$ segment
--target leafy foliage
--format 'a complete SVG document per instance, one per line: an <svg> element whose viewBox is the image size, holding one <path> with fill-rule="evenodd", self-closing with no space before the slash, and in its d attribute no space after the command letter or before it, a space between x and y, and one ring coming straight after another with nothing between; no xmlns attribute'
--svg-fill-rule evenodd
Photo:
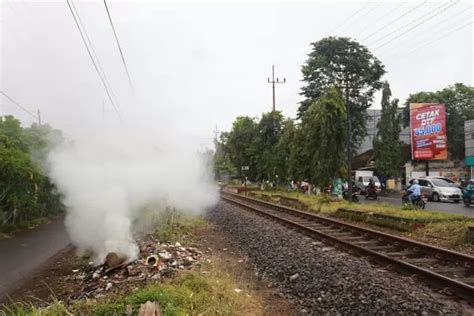
<svg viewBox="0 0 474 316"><path fill-rule="evenodd" d="M258 125L255 120L247 116L241 116L236 119L233 124L232 129L229 135L227 144L231 160L236 169L237 177L242 178L244 174L242 168L247 165L250 169L244 173L251 179L256 179L257 175L257 157L258 149L257 145L258 137Z"/></svg>
<svg viewBox="0 0 474 316"><path fill-rule="evenodd" d="M398 176L401 163L401 153L399 136L401 129L401 119L398 113L398 99L391 100L390 102L391 92L388 82L384 82L383 87L381 106L382 106L381 118L378 124L378 131L376 137L373 142L377 170L382 174L388 177L394 177Z"/></svg>
<svg viewBox="0 0 474 316"><path fill-rule="evenodd" d="M306 135L305 150L306 154L309 158L310 168L310 178L312 183L321 186L327 185L335 176L347 174L344 163L346 154L345 148L346 132L346 110L345 103L337 89L333 87L316 102L311 105L303 118L302 128Z"/></svg>
<svg viewBox="0 0 474 316"><path fill-rule="evenodd" d="M381 86L380 78L385 72L384 68L380 61L370 53L368 49L357 42L348 38L328 37L312 44L312 50L306 62L302 67L303 79L306 83L301 94L306 98L301 104L298 110L298 117L302 118L313 103L323 97L331 87L336 87L348 101L348 104L352 118L352 143L356 146L360 144L366 135L366 110L370 105L374 94Z"/></svg>
<svg viewBox="0 0 474 316"><path fill-rule="evenodd" d="M409 103L441 103L445 104L447 117L446 121L448 144L448 150L452 159L462 160L465 156L464 121L474 119L474 87L468 86L461 83L456 83L454 85L435 92L420 92L410 95L406 102L404 113L404 124L406 127L409 123Z"/></svg>
<svg viewBox="0 0 474 316"><path fill-rule="evenodd" d="M23 129L19 121L12 116L0 117L0 230L6 231L39 218L55 214L62 211L64 207L54 185L50 181L42 172L43 168L33 157L29 150L36 152L37 158L45 157L47 149L52 145L49 136L59 137L60 133L47 126L39 126L35 124L30 129Z"/></svg>

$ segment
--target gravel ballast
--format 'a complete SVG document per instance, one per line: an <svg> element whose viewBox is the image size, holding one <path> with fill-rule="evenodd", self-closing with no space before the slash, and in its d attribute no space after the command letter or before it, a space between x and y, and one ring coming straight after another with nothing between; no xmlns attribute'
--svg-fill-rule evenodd
<svg viewBox="0 0 474 316"><path fill-rule="evenodd" d="M267 281L270 286L278 286L281 292L290 302L299 306L302 313L315 314L366 314L390 315L395 314L414 315L464 314L461 304L446 299L415 279L382 268L372 264L365 259L348 254L253 213L226 202L221 202L208 214L208 218L234 239L247 254L254 264L259 277Z"/></svg>

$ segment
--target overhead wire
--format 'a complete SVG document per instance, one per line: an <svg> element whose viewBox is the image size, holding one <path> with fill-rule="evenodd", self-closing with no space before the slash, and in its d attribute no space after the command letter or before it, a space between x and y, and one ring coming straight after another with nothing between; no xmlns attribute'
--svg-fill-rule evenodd
<svg viewBox="0 0 474 316"><path fill-rule="evenodd" d="M447 32L446 32L442 35L434 39L425 42L417 46L413 49L409 51L404 54L399 54L390 56L385 59L392 59L392 58L410 54L422 48L441 40L452 34L465 28L473 24L474 20L472 20L455 28L451 29Z"/></svg>
<svg viewBox="0 0 474 316"><path fill-rule="evenodd" d="M375 9L379 8L382 4L381 0L380 2L378 2L371 8L370 8L356 19L359 20L366 16L370 13L374 11Z"/></svg>
<svg viewBox="0 0 474 316"><path fill-rule="evenodd" d="M70 0L71 2L72 7L76 15L81 28L83 31L89 47L90 47L92 54L96 61L99 69L101 72L106 83L109 88L111 95L114 100L114 101L118 108L120 108L120 105L114 92L111 86L109 81L96 52L93 44L88 35L87 31L75 5L73 0Z"/></svg>
<svg viewBox="0 0 474 316"><path fill-rule="evenodd" d="M365 25L360 29L362 30L366 29L368 26L369 25L375 25L380 21L384 19L388 16L392 14L399 9L404 6L409 2L407 1L403 1L396 7L392 9L391 7L385 14L379 16L378 19Z"/></svg>
<svg viewBox="0 0 474 316"><path fill-rule="evenodd" d="M370 1L367 1L363 7L356 11L347 18L344 21L344 22L335 27L332 31L329 32L329 36L346 25L347 23L361 12L367 8L370 4Z"/></svg>
<svg viewBox="0 0 474 316"><path fill-rule="evenodd" d="M370 45L372 45L385 39L393 34L394 34L403 29L406 28L420 20L438 11L451 4L451 0L448 0L450 1L444 3L429 11L420 16L416 17L403 25L393 30L387 34L383 34L378 38L368 43Z"/></svg>
<svg viewBox="0 0 474 316"><path fill-rule="evenodd" d="M38 118L36 114L33 113L27 109L3 91L0 91L0 94L4 95L7 99L23 111L31 116L36 119Z"/></svg>
<svg viewBox="0 0 474 316"><path fill-rule="evenodd" d="M444 31L442 30L446 28L442 25L448 22L453 20L453 19L458 17L467 13L471 16L471 12L465 9L465 8L461 8L463 9L453 14L442 20L436 22L436 25L430 28L429 30L430 34L439 34L440 31ZM420 42L419 38L422 36L419 36L416 35L410 39L419 39L415 42L419 43ZM420 33L422 34L418 34L418 35L422 35L425 33ZM425 41L428 38L424 38Z"/></svg>
<svg viewBox="0 0 474 316"><path fill-rule="evenodd" d="M419 4L407 11L406 11L400 15L393 19L391 21L377 29L373 32L369 34L365 37L360 40L363 41L364 41L370 38L374 35L385 29L389 26L403 18L411 13L415 11L427 3L427 0L425 0L425 1Z"/></svg>
<svg viewBox="0 0 474 316"><path fill-rule="evenodd" d="M111 93L108 86L105 81L103 76L100 71L98 66L92 55L91 49L87 44L87 42L85 36L78 20L71 5L70 0L66 0L67 3L73 18L78 29L82 40L85 46L89 56L96 71L103 85L109 100L110 101L112 105L114 110L119 118L119 120L122 120L121 117L120 113L117 106L112 98Z"/></svg>
<svg viewBox="0 0 474 316"><path fill-rule="evenodd" d="M133 86L129 71L125 60L123 52L121 47L120 42L118 38L117 33L114 26L111 16L106 0L103 1L106 9L109 21L118 47L123 65L126 72L127 77L133 92Z"/></svg>
<svg viewBox="0 0 474 316"><path fill-rule="evenodd" d="M374 50L377 50L389 44L395 40L410 32L425 23L433 18L449 9L453 6L459 3L459 0L456 2L451 3L448 6L433 14L427 18L419 22L412 27L408 29L389 40L374 48Z"/></svg>

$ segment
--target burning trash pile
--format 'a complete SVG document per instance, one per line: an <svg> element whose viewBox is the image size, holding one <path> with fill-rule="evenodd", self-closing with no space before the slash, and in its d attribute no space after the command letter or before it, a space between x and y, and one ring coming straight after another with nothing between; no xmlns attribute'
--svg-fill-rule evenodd
<svg viewBox="0 0 474 316"><path fill-rule="evenodd" d="M133 261L129 261L129 258L124 254L112 252L107 255L104 264L95 267L92 262L82 270L73 270L73 274L69 276L67 280L80 283L80 290L70 295L69 299L74 300L85 298L98 298L118 287L132 287L152 281L156 282L165 277L170 277L178 270L191 270L200 265L204 257L204 253L194 247L184 247L179 243L161 243L152 235L148 235L146 238L138 241L140 251L139 258Z"/></svg>

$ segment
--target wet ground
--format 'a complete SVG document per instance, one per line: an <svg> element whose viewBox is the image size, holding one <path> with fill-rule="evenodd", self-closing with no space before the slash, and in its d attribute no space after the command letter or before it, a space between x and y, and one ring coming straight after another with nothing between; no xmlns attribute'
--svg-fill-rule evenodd
<svg viewBox="0 0 474 316"><path fill-rule="evenodd" d="M4 300L8 294L16 289L26 282L31 275L39 268L51 257L69 245L70 241L64 225L64 219L61 217L48 224L42 225L33 229L22 231L16 234L11 238L0 240L0 302Z"/></svg>

